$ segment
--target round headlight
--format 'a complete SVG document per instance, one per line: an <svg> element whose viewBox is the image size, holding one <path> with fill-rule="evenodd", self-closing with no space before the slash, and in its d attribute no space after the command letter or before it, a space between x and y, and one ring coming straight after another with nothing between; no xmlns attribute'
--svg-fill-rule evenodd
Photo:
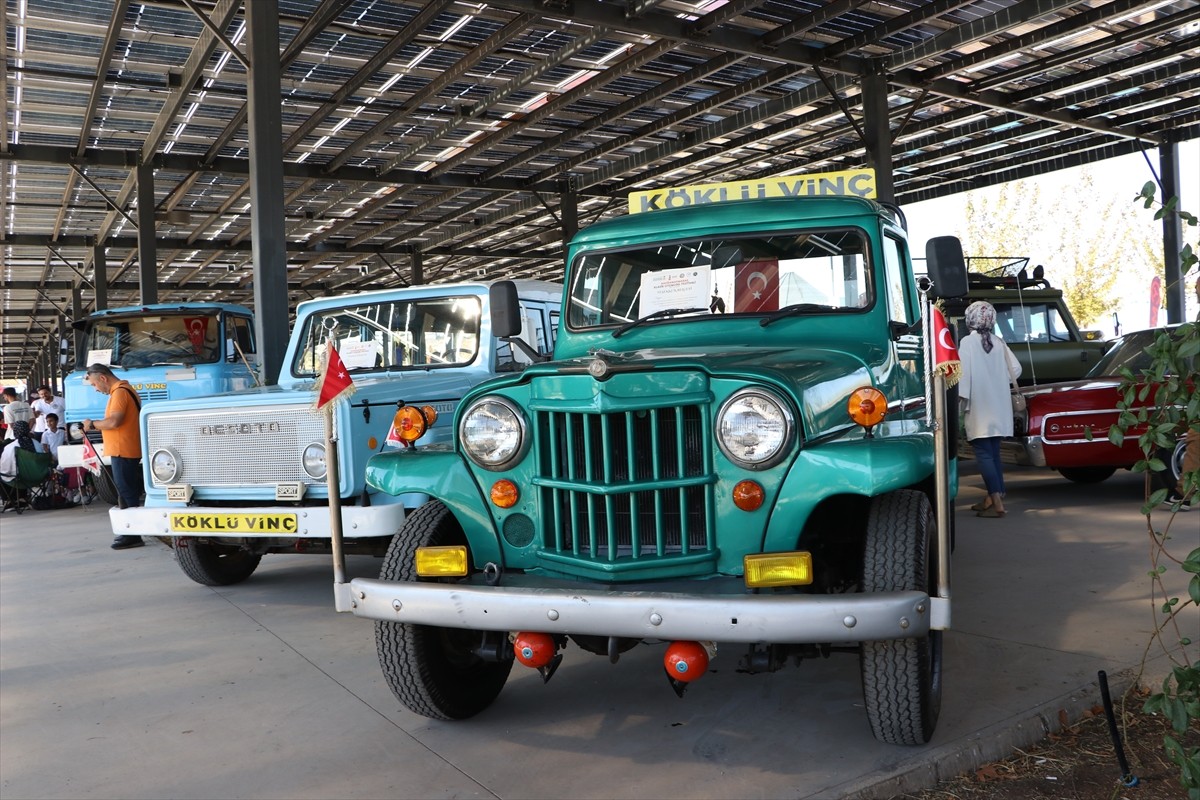
<svg viewBox="0 0 1200 800"><path fill-rule="evenodd" d="M84 435L82 423L78 422L73 422L68 426L67 435L70 441L75 442L82 442Z"/></svg>
<svg viewBox="0 0 1200 800"><path fill-rule="evenodd" d="M717 441L721 450L729 459L746 468L763 469L776 464L786 453L793 434L793 417L786 404L773 394L757 389L742 389L726 400L717 414Z"/></svg>
<svg viewBox="0 0 1200 800"><path fill-rule="evenodd" d="M526 441L524 419L517 409L507 401L499 397L491 396L476 401L462 417L459 434L462 445L469 458L480 467L491 470L500 470L517 460L523 453Z"/></svg>
<svg viewBox="0 0 1200 800"><path fill-rule="evenodd" d="M317 443L312 443L305 448L302 454L302 465L305 472L315 480L325 479L327 470L325 448L323 444Z"/></svg>
<svg viewBox="0 0 1200 800"><path fill-rule="evenodd" d="M157 482L164 484L173 483L179 476L181 469L181 461L176 452L170 448L161 448L154 451L150 460L150 466L152 474Z"/></svg>

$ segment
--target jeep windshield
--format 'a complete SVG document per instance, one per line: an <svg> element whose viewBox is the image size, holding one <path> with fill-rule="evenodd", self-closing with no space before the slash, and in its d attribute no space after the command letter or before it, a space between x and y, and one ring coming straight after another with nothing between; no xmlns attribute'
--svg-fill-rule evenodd
<svg viewBox="0 0 1200 800"><path fill-rule="evenodd" d="M107 363L115 367L140 368L158 365L190 365L216 362L222 353L219 344L222 335L219 313L196 311L182 314L156 313L150 315L139 313L126 316L108 316L88 322L84 337L87 363Z"/></svg>
<svg viewBox="0 0 1200 800"><path fill-rule="evenodd" d="M475 360L479 349L481 302L475 295L410 300L381 300L315 312L305 320L292 372L295 377L314 377L319 373L327 341L333 341L340 357L350 372L363 373L462 366Z"/></svg>
<svg viewBox="0 0 1200 800"><path fill-rule="evenodd" d="M709 319L716 315L749 315L764 317L851 312L868 307L872 301L866 237L860 229L830 229L763 236L707 238L584 254L574 265L569 296L568 325L575 330L610 327L622 333L637 325Z"/></svg>

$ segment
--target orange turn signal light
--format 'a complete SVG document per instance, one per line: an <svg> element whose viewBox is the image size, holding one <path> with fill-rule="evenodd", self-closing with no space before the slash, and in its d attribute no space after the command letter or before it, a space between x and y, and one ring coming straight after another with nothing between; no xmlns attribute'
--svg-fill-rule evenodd
<svg viewBox="0 0 1200 800"><path fill-rule="evenodd" d="M875 387L862 387L852 393L848 402L848 414L855 423L865 428L872 428L884 419L887 412L888 404L885 395Z"/></svg>
<svg viewBox="0 0 1200 800"><path fill-rule="evenodd" d="M398 410L394 416L393 425L397 435L404 441L411 443L423 436L431 423L426 418L422 410L414 406L404 406Z"/></svg>
<svg viewBox="0 0 1200 800"><path fill-rule="evenodd" d="M438 413L434 407L429 405L421 406L421 410L426 422L427 427L433 426L436 422L438 418Z"/></svg>
<svg viewBox="0 0 1200 800"><path fill-rule="evenodd" d="M493 484L490 491L490 497L494 505L500 508L510 508L516 505L520 497L520 493L516 485L511 480L505 479L500 479Z"/></svg>
<svg viewBox="0 0 1200 800"><path fill-rule="evenodd" d="M753 480L742 480L735 485L732 492L732 498L736 507L744 511L755 511L763 505L765 495L763 487Z"/></svg>

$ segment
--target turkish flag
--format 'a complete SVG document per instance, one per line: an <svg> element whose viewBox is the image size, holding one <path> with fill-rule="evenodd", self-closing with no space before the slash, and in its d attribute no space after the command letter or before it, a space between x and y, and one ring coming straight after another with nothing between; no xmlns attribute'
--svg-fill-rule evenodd
<svg viewBox="0 0 1200 800"><path fill-rule="evenodd" d="M330 341L327 345L327 359L325 369L320 379L315 409L319 410L332 401L346 397L353 393L355 386L339 354Z"/></svg>
<svg viewBox="0 0 1200 800"><path fill-rule="evenodd" d="M94 475L99 476L101 472L102 464L100 457L89 440L85 436L82 443L83 447L83 453L82 466Z"/></svg>
<svg viewBox="0 0 1200 800"><path fill-rule="evenodd" d="M779 286L778 261L774 259L763 259L740 263L735 267L734 284L734 312L766 312L778 310L779 304Z"/></svg>
<svg viewBox="0 0 1200 800"><path fill-rule="evenodd" d="M187 333L193 348L194 353L198 354L202 352L207 335L210 317L185 317L184 321Z"/></svg>
<svg viewBox="0 0 1200 800"><path fill-rule="evenodd" d="M934 371L942 373L946 378L947 386L952 386L958 381L961 374L961 362L957 349L942 311L938 306L932 306L930 310L931 314L934 354Z"/></svg>

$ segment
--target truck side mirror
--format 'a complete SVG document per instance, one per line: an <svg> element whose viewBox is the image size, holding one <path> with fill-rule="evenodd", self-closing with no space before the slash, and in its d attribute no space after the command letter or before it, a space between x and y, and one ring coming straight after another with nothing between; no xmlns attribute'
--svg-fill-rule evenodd
<svg viewBox="0 0 1200 800"><path fill-rule="evenodd" d="M964 296L968 291L967 271L960 240L952 236L941 236L928 240L926 247L928 274L933 283L932 293L938 297L950 298Z"/></svg>
<svg viewBox="0 0 1200 800"><path fill-rule="evenodd" d="M503 280L492 284L489 290L489 303L492 329L495 336L502 339L519 335L522 328L522 318L517 289L514 282L510 280Z"/></svg>

